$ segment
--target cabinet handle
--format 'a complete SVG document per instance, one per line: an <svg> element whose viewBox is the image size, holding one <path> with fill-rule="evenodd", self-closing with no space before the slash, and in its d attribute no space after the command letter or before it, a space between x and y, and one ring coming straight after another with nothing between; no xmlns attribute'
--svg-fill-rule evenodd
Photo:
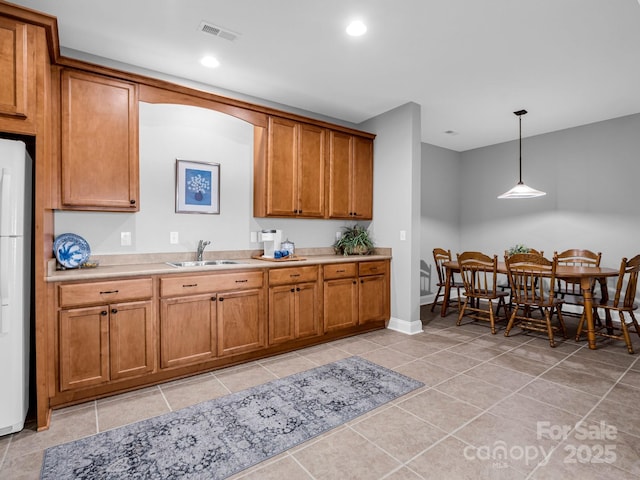
<svg viewBox="0 0 640 480"><path fill-rule="evenodd" d="M290 274L290 277L295 278L293 277L298 277L300 276L299 272L298 274Z"/></svg>
<svg viewBox="0 0 640 480"><path fill-rule="evenodd" d="M363 284L364 282L364 280L360 280L360 283Z"/></svg>
<svg viewBox="0 0 640 480"><path fill-rule="evenodd" d="M214 295L212 298L211 296L211 301L216 301L217 299L216 295L215 297Z"/></svg>
<svg viewBox="0 0 640 480"><path fill-rule="evenodd" d="M242 279L244 280L236 280L235 283L246 283L249 281L246 279Z"/></svg>
<svg viewBox="0 0 640 480"><path fill-rule="evenodd" d="M107 311L103 311L105 310L101 311L100 313L102 316L106 316L107 315Z"/></svg>
<svg viewBox="0 0 640 480"><path fill-rule="evenodd" d="M103 294L112 294L117 293L120 291L118 290L112 290L110 291L102 291L98 292L102 295Z"/></svg>
<svg viewBox="0 0 640 480"><path fill-rule="evenodd" d="M221 303L224 299L223 297L219 297L218 299Z"/></svg>
<svg viewBox="0 0 640 480"><path fill-rule="evenodd" d="M353 279L352 284L356 285L354 284L356 284L358 283L354 280Z"/></svg>
<svg viewBox="0 0 640 480"><path fill-rule="evenodd" d="M115 314L119 311L115 308L112 308L111 311L112 314Z"/></svg>
<svg viewBox="0 0 640 480"><path fill-rule="evenodd" d="M342 270L336 270L336 273L343 273L347 271L344 269L340 269Z"/></svg>
<svg viewBox="0 0 640 480"><path fill-rule="evenodd" d="M196 287L198 286L197 282L196 284L183 284L182 286L183 288Z"/></svg>
<svg viewBox="0 0 640 480"><path fill-rule="evenodd" d="M370 270L373 271L377 271L378 269L378 267L371 267Z"/></svg>
<svg viewBox="0 0 640 480"><path fill-rule="evenodd" d="M135 199L131 199L130 201L130 205L134 205L136 204L136 200Z"/></svg>
<svg viewBox="0 0 640 480"><path fill-rule="evenodd" d="M293 288L291 288L290 292L295 292L295 289Z"/></svg>
<svg viewBox="0 0 640 480"><path fill-rule="evenodd" d="M300 290L299 286L298 288L297 286L296 291L299 292Z"/></svg>

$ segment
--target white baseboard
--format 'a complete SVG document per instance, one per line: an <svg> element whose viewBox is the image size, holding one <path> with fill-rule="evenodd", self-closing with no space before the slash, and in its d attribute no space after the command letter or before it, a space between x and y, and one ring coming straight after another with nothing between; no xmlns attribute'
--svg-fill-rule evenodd
<svg viewBox="0 0 640 480"><path fill-rule="evenodd" d="M412 321L403 320L392 316L388 323L387 328L402 333L406 334L411 335L417 334L422 332L422 323L420 320Z"/></svg>

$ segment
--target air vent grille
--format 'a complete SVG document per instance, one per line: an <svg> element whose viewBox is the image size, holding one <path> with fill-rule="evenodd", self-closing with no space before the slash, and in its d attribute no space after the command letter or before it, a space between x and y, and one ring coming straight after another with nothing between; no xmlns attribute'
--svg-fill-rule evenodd
<svg viewBox="0 0 640 480"><path fill-rule="evenodd" d="M218 26L206 21L202 21L200 24L199 29L202 33L204 33L222 38L229 41L233 41L237 39L239 35L236 33Z"/></svg>

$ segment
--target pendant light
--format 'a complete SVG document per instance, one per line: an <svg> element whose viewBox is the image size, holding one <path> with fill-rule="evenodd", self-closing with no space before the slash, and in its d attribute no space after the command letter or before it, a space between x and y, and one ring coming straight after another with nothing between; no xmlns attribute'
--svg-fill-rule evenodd
<svg viewBox="0 0 640 480"><path fill-rule="evenodd" d="M519 182L512 189L497 197L499 199L531 198L547 195L546 193L532 188L523 183L522 178L522 115L524 115L528 112L525 110L521 110L513 113L519 117Z"/></svg>

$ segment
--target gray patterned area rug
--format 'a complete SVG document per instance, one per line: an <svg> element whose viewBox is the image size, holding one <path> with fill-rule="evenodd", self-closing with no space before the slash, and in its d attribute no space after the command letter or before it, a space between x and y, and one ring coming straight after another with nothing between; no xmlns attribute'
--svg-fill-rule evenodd
<svg viewBox="0 0 640 480"><path fill-rule="evenodd" d="M41 480L84 479L222 479L267 459L422 386L422 383L358 357L345 359L242 391L146 420L46 449L41 472Z"/></svg>

